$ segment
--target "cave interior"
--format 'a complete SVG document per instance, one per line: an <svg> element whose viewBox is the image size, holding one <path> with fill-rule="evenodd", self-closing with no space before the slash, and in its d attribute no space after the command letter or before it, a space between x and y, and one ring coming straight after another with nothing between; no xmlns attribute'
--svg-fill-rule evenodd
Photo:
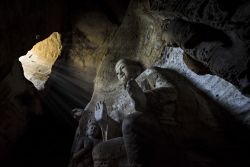
<svg viewBox="0 0 250 167"><path fill-rule="evenodd" d="M170 80L176 87L181 102L177 104L190 113L181 113L184 120L191 121L200 115L201 124L187 125L185 135L196 136L188 141L194 150L196 154L188 154L197 166L249 166L250 130L250 1L244 0L234 0L230 2L219 0L120 0L45 0L41 1L25 0L1 0L0 5L0 46L1 50L0 59L0 166L7 167L17 166L32 167L63 167L69 166L72 154L79 130L84 130L87 122L94 112L96 103L101 100L105 101L109 116L118 122L133 110L128 104L129 97L123 95L124 85L120 84L115 73L115 64L120 59L129 59L140 62L146 71L141 74L136 81L143 86L145 77L151 77L155 71L152 67L160 68L157 76L163 76L163 81L158 81L154 76L148 87L158 88ZM220 142L228 146L203 152L197 133L205 133L202 137ZM185 165L167 161L159 166L176 166ZM173 157L181 161L181 156L173 153ZM227 141L219 141L222 134L226 137ZM111 130L108 139L115 138Z"/></svg>

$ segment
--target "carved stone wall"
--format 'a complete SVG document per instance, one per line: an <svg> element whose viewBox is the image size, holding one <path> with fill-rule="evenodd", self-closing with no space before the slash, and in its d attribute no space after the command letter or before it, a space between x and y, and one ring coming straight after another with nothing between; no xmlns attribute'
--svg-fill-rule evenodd
<svg viewBox="0 0 250 167"><path fill-rule="evenodd" d="M249 10L249 2L244 0L240 1L233 1L229 3L224 3L219 0L209 0L205 1L201 0L197 0L185 1L181 0L173 1L151 0L150 2L152 10L158 15L169 21L169 18L178 18L180 21L170 21L170 25L165 28L170 35L168 38L174 38L174 41L178 43L178 45L184 49L187 54L196 60L202 63L209 68L212 73L225 79L236 86L246 95L249 90L249 43L248 30L250 13L245 11Z"/></svg>

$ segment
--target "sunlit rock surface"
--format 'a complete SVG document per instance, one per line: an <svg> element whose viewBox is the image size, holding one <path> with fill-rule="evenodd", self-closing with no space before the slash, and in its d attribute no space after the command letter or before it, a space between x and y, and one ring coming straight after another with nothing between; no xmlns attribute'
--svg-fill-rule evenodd
<svg viewBox="0 0 250 167"><path fill-rule="evenodd" d="M203 75L198 75L189 69L183 60L183 50L179 48L166 47L163 53L164 56L154 65L164 68L172 69L177 71L190 80L191 80L194 85L199 89L200 89L207 94L213 99L224 107L233 115L239 119L248 126L250 126L250 99L244 95L233 85L227 81L215 75L209 75L211 74Z"/></svg>
<svg viewBox="0 0 250 167"><path fill-rule="evenodd" d="M53 65L59 56L61 52L62 47L61 43L60 34L56 32L52 34L48 37L48 38L40 42L33 46L33 47L26 55L19 58L19 60L22 64L22 66L24 70L24 74L25 78L32 82L37 89L40 90L44 88L44 85L49 77L50 73L51 73L51 69Z"/></svg>

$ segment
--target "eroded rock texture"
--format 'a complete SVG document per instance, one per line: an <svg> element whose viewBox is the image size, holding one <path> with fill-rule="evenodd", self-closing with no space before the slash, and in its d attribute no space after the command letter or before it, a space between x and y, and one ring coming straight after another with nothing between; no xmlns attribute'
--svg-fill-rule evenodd
<svg viewBox="0 0 250 167"><path fill-rule="evenodd" d="M249 7L249 2L245 1L235 1L228 3L224 3L218 0L196 1L161 1L156 0L150 2L152 10L156 12L160 15L166 18L174 18L166 28L167 32L167 40L172 41L169 43L176 43L185 50L187 54L196 60L202 63L209 68L211 72L225 79L233 84L246 94L249 88L249 38L244 34L248 33L249 19L249 13L244 11ZM245 19L244 23L241 19Z"/></svg>
<svg viewBox="0 0 250 167"><path fill-rule="evenodd" d="M112 112L112 104L116 97L122 89L123 85L119 84L114 70L116 62L122 57L133 58L137 60L141 60L146 66L150 66L154 62L161 56L161 52L163 45L160 34L161 32L161 25L149 14L144 13L145 6L138 2L134 2L130 4L129 9L125 17L121 26L120 26L112 40L107 46L108 48L101 60L97 70L97 75L95 79L95 83L94 92L91 100L86 110L93 111L96 102L100 99L105 99L108 107L108 111ZM106 99L106 96L111 97Z"/></svg>
<svg viewBox="0 0 250 167"><path fill-rule="evenodd" d="M222 142L220 146L224 145L228 139L230 140L232 134L236 132L239 125L235 118L249 127L249 99L243 95L234 87L237 86L244 94L248 84L242 84L242 78L247 77L246 72L248 69L248 55L247 42L240 37L239 27L230 20L239 6L227 6L221 10L218 1L151 1L150 4L136 1L132 1L129 6L127 13L121 25L117 30L111 42L109 42L107 51L102 58L97 70L97 74L95 80L94 91L91 100L84 110L76 133L75 144L73 144L73 151L76 143L81 139L78 137L84 135L87 121L93 118L94 109L97 101L102 100L106 103L109 116L114 120L121 123L124 117L135 111L127 93L124 89L124 85L120 84L117 79L114 70L115 63L121 58L127 58L139 61L146 67L155 66L171 69L186 77L187 81L183 81L178 77L172 80L178 88L180 93L188 92L188 88L180 88L184 85L188 86L189 80L195 88L192 89L193 95L197 93L197 100L193 100L203 107L198 113L197 119L207 125L211 133L205 137L202 134L205 130L196 131L196 127L199 123L191 127L189 132L203 136L205 140L215 137ZM223 158L217 162L211 159L215 157L199 157L195 152L188 154L190 160L197 164L216 165L235 165L240 162L243 165L250 162L244 158L244 144L239 147L242 156L238 157L230 163L224 160L222 151L215 156ZM198 63L190 63L188 67L184 64L182 56L184 52L188 56ZM197 73L202 74L212 73L222 78L211 75L199 76L188 69L191 65L195 67ZM237 135L240 141L245 141L244 133L249 133L242 128ZM108 138L111 139L118 136L115 129L110 128ZM159 86L171 79L166 77L164 81L157 81L157 77L151 82ZM186 107L187 111L195 111L187 106L193 102L189 103L185 96L192 96L187 93L182 100L188 103ZM233 131L228 133L227 128L231 123ZM181 139L181 129L175 131ZM150 75L150 71L145 71L144 76ZM192 116L186 113L185 119ZM196 118L193 117L191 122L195 123ZM197 144L191 142L192 147ZM235 143L240 142L233 139ZM235 156L231 155L227 154L226 156ZM166 44L171 47L166 47ZM181 48L174 48L177 46ZM225 122L232 122L228 124Z"/></svg>
<svg viewBox="0 0 250 167"><path fill-rule="evenodd" d="M97 11L90 12L80 13L78 18L75 22L75 26L73 30L72 39L72 46L69 51L69 55L66 56L69 57L69 61L67 61L68 65L67 66L73 70L80 71L77 73L73 71L71 73L77 78L79 78L79 74L85 83L81 83L81 87L85 90L89 97L92 95L94 82L95 77L98 65L107 51L108 49L108 43L112 38L117 28L117 25L112 23L104 14Z"/></svg>

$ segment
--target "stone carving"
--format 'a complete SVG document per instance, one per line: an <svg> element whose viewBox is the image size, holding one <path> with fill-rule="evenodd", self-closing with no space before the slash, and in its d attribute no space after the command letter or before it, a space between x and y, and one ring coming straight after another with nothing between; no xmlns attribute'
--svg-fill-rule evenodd
<svg viewBox="0 0 250 167"><path fill-rule="evenodd" d="M85 111L83 109L79 108L75 108L71 110L71 111L73 118L79 121L79 118L80 120L82 113Z"/></svg>
<svg viewBox="0 0 250 167"><path fill-rule="evenodd" d="M87 127L86 134L86 136L84 136L80 139L78 144L77 145L76 151L73 155L72 161L71 163L72 167L88 167L92 166L93 162L92 161L92 150L96 144L97 146L97 144L102 141L101 130L99 126L95 120L89 120Z"/></svg>
<svg viewBox="0 0 250 167"><path fill-rule="evenodd" d="M146 70L142 73L142 66L132 60L122 59L116 65L116 73L119 79L129 97L122 100L131 100L126 103L131 103L134 111L129 113L125 113L130 106L128 105L123 108L125 115L121 120L122 124L110 124L115 121L109 115L113 112L108 112L104 102L97 102L94 116L100 126L103 126L103 136L106 136L112 128L121 129L122 137L112 137L99 143L93 148L92 155L95 167L140 166L183 166L187 164L190 166L201 166L205 164L205 166L217 166L216 158L211 155L206 155L206 151L217 154L216 150L219 148L223 149L231 146L227 144L226 129L236 129L232 120L225 111L225 110L212 101L195 87L186 78L174 71L155 67ZM231 153L220 151L219 156L223 157L232 156ZM226 164L223 158L220 163ZM235 145L237 149L240 144L236 143ZM197 148L203 148L198 151ZM115 105L119 105L114 101Z"/></svg>
<svg viewBox="0 0 250 167"><path fill-rule="evenodd" d="M164 89L153 91L152 89L149 91L143 92L142 88L140 88L135 79L143 70L142 66L137 62L126 59L123 59L118 61L115 68L117 76L120 82L124 85L125 89L128 93L132 101L135 111L127 116L123 119L121 128L123 137L121 137L109 140L97 145L93 151L93 157L95 166L103 166L100 164L104 164L108 166L116 166L122 162L126 164L126 155L127 155L129 166L145 166L152 162L156 165L156 162L160 162L159 159L160 155L163 155L164 149L165 142L165 138L163 134L155 114L150 105L156 105L151 103L156 101L156 96L160 95L160 92L164 92L168 91L168 95L166 99L162 98L163 101L168 101L169 111L165 116L167 122L175 123L172 117L174 107L174 103L172 104L170 103L174 102L176 97L174 89L170 87L165 90ZM102 113L107 113L104 102L98 102L96 110L97 114L95 114L97 120L101 121L106 123L101 124L107 124L107 115ZM144 82L144 88L149 87L149 83ZM155 158L159 161L155 160L151 161L151 160ZM157 157L153 156L157 154Z"/></svg>
<svg viewBox="0 0 250 167"><path fill-rule="evenodd" d="M131 98L135 111L128 114L122 119L122 137L110 139L95 146L92 153L95 167L105 166L183 166L186 164L200 166L204 165L209 166L216 166L217 162L213 156L197 152L197 147L201 148L205 152L209 150L215 153L218 148L227 148L231 147L227 143L226 130L227 126L232 126L232 129L235 129L235 124L230 124L232 118L225 113L225 110L212 101L208 99L206 95L196 89L191 82L176 72L171 70L154 67L146 70L141 75L137 76L142 69L134 62L130 60L120 60L116 65L116 71L118 78ZM219 155L223 157L230 155L222 150ZM223 159L221 163L226 164ZM142 92L141 86L144 89ZM238 149L239 144L236 144Z"/></svg>
<svg viewBox="0 0 250 167"><path fill-rule="evenodd" d="M110 139L95 146L93 150L92 155L94 163L94 167L111 167L128 166L126 152L124 145L123 139L122 137L118 137L116 138Z"/></svg>
<svg viewBox="0 0 250 167"><path fill-rule="evenodd" d="M188 2L184 0L171 0L167 1L161 0L150 0L150 8L151 10L161 12L163 16L178 16L184 19L190 20L190 21L194 22L198 22L211 26L222 29L228 29L232 27L233 26L229 23L225 23L223 24L227 18L228 14L229 16L229 11L225 12L221 7L218 0L209 0L205 1L201 0L192 0Z"/></svg>
<svg viewBox="0 0 250 167"><path fill-rule="evenodd" d="M239 88L243 92L247 85L243 81L246 76L247 63L248 56L247 51L244 47L243 41L233 32L225 32L221 30L210 27L203 24L186 21L182 19L173 19L168 26L167 31L163 35L163 40L165 40L167 44L176 44L182 48L185 52L187 54L195 60L202 63L205 67L209 68L211 72L230 82Z"/></svg>

